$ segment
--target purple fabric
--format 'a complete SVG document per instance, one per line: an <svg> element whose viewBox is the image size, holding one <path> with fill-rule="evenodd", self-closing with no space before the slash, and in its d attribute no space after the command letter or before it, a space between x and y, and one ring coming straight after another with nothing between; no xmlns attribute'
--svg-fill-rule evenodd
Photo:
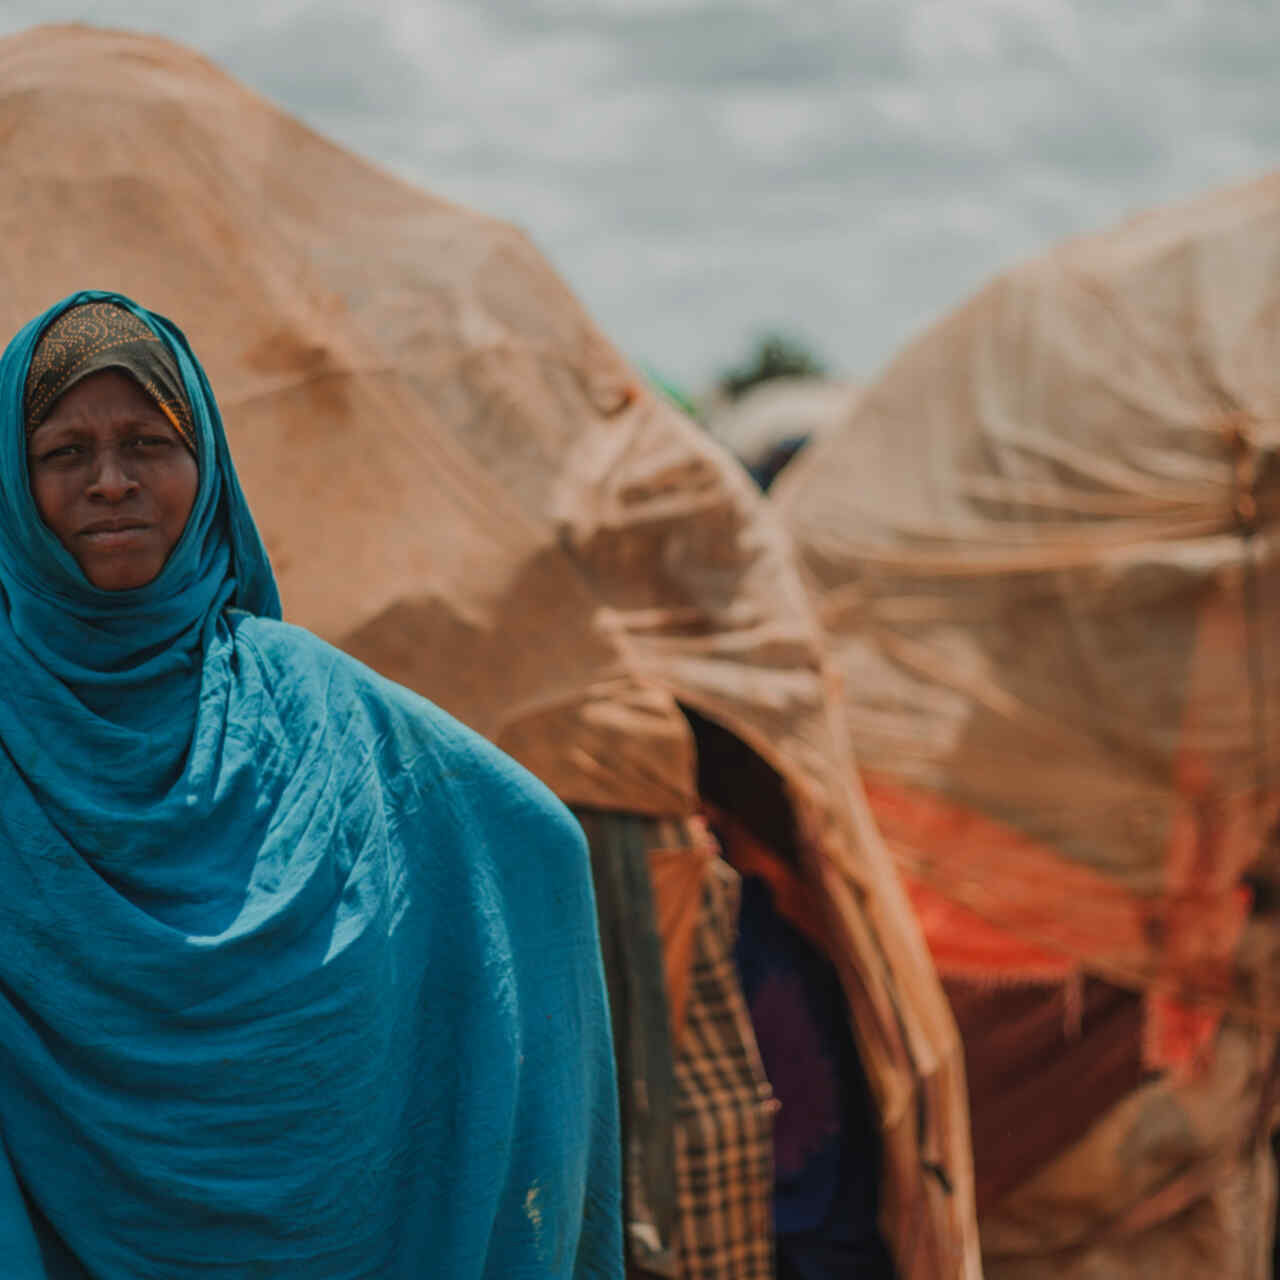
<svg viewBox="0 0 1280 1280"><path fill-rule="evenodd" d="M797 1277L828 1275L835 1260L841 1260L840 1275L891 1276L877 1224L880 1147L873 1105L850 1030L846 1000L831 962L776 911L767 885L757 877L744 877L736 960L766 1072L782 1106L775 1125L775 1219L781 1269Z"/></svg>

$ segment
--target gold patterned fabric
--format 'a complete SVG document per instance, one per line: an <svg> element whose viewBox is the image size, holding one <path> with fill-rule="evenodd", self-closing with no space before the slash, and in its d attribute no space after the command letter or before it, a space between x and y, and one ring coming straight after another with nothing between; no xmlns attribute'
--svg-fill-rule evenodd
<svg viewBox="0 0 1280 1280"><path fill-rule="evenodd" d="M193 454L197 452L192 412L182 389L181 374L171 353L142 319L123 307L107 302L89 302L61 314L43 334L32 358L25 387L24 410L25 429L28 436L41 424L61 395L88 376L111 368L127 372L153 399Z"/></svg>

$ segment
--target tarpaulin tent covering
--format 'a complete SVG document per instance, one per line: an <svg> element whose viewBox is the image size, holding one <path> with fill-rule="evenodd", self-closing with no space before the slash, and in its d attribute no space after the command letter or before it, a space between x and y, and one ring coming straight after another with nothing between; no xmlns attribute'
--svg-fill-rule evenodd
<svg viewBox="0 0 1280 1280"><path fill-rule="evenodd" d="M973 1078L979 1176L1034 1145L1035 1113L1057 1125L1068 1110L1079 1114L982 1213L988 1275L1263 1275L1272 1192L1258 1148L1270 1116L1266 1074L1280 1007L1274 1001L1280 686L1273 641L1280 618L1280 457L1280 174L1069 243L1000 277L905 350L870 387L838 432L803 455L780 477L774 497L800 544L843 679L851 734L876 816L909 882L940 970L964 995L957 1005L971 1057L1034 988L1059 1008L1064 1047L1081 1065L1070 1090L1033 1066L1038 1033L1027 1032L1026 1098L981 1100ZM1089 981L1142 996L1136 1019Z"/></svg>
<svg viewBox="0 0 1280 1280"><path fill-rule="evenodd" d="M950 1027L878 834L850 783L847 741L831 699L821 638L785 536L736 468L663 398L649 393L521 233L426 196L306 134L289 146L296 216L292 236L308 247L314 272L341 297L476 458L518 496L528 516L553 528L626 636L628 654L657 685L736 734L783 774L814 860L811 871L832 904L853 1011L888 1132L887 1216L903 1275L943 1275L973 1267L966 1119L956 1108ZM349 203L322 199L334 189L353 192ZM315 197L301 208L300 189Z"/></svg>
<svg viewBox="0 0 1280 1280"><path fill-rule="evenodd" d="M13 326L71 287L118 286L184 324L219 393L243 482L277 568L286 614L431 697L509 749L571 804L677 818L694 810L691 738L677 698L738 733L785 776L842 947L838 959L886 1134L885 1218L905 1279L976 1274L967 1129L954 1027L893 868L856 791L815 623L783 533L734 466L672 408L644 387L521 233L405 185L317 136L189 52L163 41L76 28L45 28L0 42L0 151L8 180L0 209L0 316Z"/></svg>

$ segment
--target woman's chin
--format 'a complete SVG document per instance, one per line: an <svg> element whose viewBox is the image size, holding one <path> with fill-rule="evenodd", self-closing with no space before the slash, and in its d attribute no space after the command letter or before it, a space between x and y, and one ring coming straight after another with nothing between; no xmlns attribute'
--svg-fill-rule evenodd
<svg viewBox="0 0 1280 1280"><path fill-rule="evenodd" d="M163 566L163 561L156 565L151 556L137 557L120 556L98 559L84 558L80 560L80 566L91 585L102 591L125 591L143 587L155 579Z"/></svg>

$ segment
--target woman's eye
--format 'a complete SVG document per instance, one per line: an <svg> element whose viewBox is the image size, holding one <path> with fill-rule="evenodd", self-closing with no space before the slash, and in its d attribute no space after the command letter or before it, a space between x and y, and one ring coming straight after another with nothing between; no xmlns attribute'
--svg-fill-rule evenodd
<svg viewBox="0 0 1280 1280"><path fill-rule="evenodd" d="M38 456L37 460L42 463L74 458L80 454L81 446L73 444L68 444L45 451Z"/></svg>

